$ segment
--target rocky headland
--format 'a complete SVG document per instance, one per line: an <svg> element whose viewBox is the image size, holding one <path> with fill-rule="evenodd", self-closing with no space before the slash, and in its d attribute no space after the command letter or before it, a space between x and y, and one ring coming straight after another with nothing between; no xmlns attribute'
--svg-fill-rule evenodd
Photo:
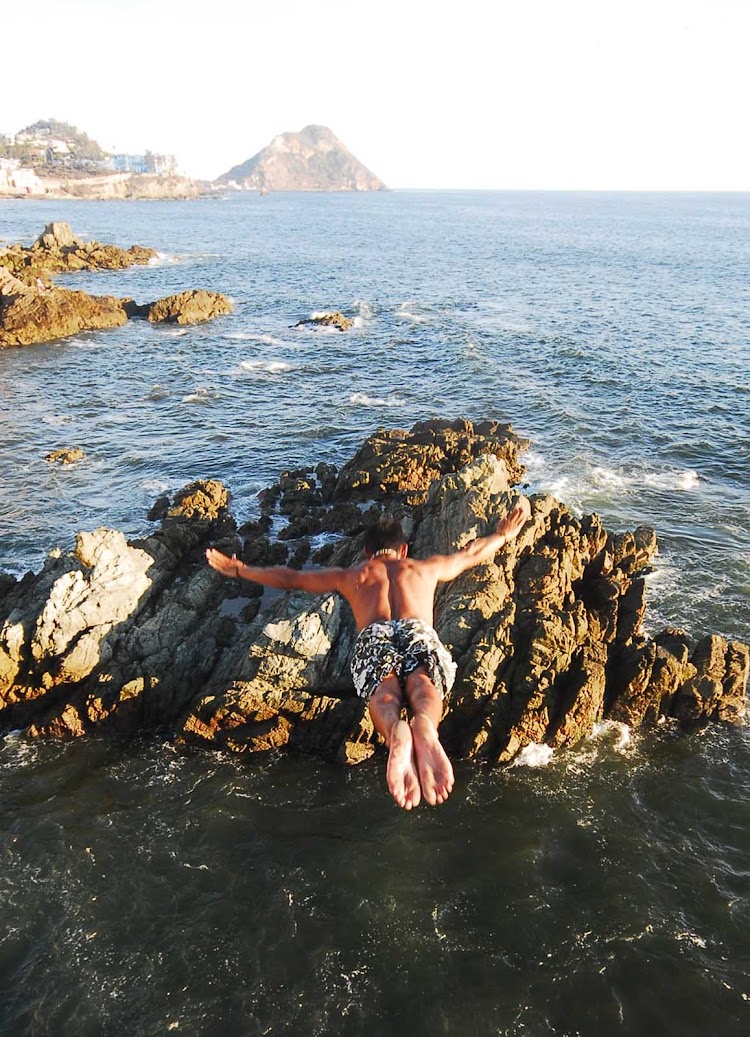
<svg viewBox="0 0 750 1037"><path fill-rule="evenodd" d="M121 326L131 318L141 318L152 322L193 323L233 312L230 300L222 294L203 290L191 290L150 303L138 304L129 298L98 296L61 287L49 279L54 275L87 270L119 270L135 265L145 265L158 256L157 250L136 245L127 249L94 241L83 242L75 236L67 223L56 222L49 225L30 247L14 244L0 251L0 346L19 346L56 340L84 331Z"/></svg>
<svg viewBox="0 0 750 1037"><path fill-rule="evenodd" d="M42 570L20 579L0 575L0 722L5 730L22 728L29 736L69 737L104 731L129 735L144 729L168 730L183 742L247 753L284 747L354 764L371 755L377 744L365 708L353 692L347 664L356 632L348 608L338 597L270 593L259 586L225 579L205 564L204 551L211 544L252 564L348 565L361 557L362 532L385 510L402 518L415 557L450 552L490 530L509 509L524 472L520 456L527 445L507 424L425 421L407 431L383 429L371 436L341 470L327 463L286 473L261 495L258 519L237 528L226 488L214 480L196 482L156 502L148 517L159 525L149 536L128 542L120 531L103 528L77 535L74 551L52 550ZM436 604L435 626L459 666L443 725L443 739L452 756L506 763L531 743L571 747L605 717L640 727L664 722L686 726L744 720L750 654L748 646L710 633L693 642L683 631L670 627L651 637L644 635L645 577L658 545L653 529L609 533L594 514L578 519L559 500L536 494L530 522L505 552L441 588Z"/></svg>
<svg viewBox="0 0 750 1037"><path fill-rule="evenodd" d="M387 190L386 186L350 152L331 130L324 126L310 125L297 132L281 133L266 147L246 161L230 169L214 182L219 186L233 185L248 190L257 190L263 193L285 191L370 191Z"/></svg>

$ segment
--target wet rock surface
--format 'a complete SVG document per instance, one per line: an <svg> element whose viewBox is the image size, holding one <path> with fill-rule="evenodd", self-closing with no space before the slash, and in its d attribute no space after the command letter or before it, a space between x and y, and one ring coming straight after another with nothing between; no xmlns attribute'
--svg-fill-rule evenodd
<svg viewBox="0 0 750 1037"><path fill-rule="evenodd" d="M162 497L149 514L160 525L150 536L129 542L114 529L80 533L73 552L52 551L41 573L0 580L0 722L6 729L22 727L31 735L78 736L101 730L131 733L143 728L167 728L183 741L247 753L285 747L355 764L373 753L376 741L365 708L353 694L348 663L356 633L348 606L335 595L265 592L259 585L223 578L205 564L204 549L211 544L252 564L351 564L361 557L362 533L384 510L401 516L415 557L449 552L490 531L512 506L524 470L518 456L526 445L507 424L425 421L409 430L380 430L339 471L328 464L287 472L261 496L259 517L237 530L226 489L214 480L194 482L172 498ZM457 661L458 673L441 732L451 755L505 763L532 742L559 748L574 744L605 717L639 726L667 721L687 726L744 720L749 663L748 646L711 633L695 643L682 631L669 627L651 639L642 632L646 573L658 546L654 531L644 527L617 535L604 529L596 514L578 519L554 497L532 496L532 518L516 540L494 558L439 589L434 624Z"/></svg>
<svg viewBox="0 0 750 1037"><path fill-rule="evenodd" d="M349 331L353 325L353 320L347 317L339 311L325 312L313 314L311 317L299 321L294 327L298 328L303 326L334 328L339 331Z"/></svg>
<svg viewBox="0 0 750 1037"><path fill-rule="evenodd" d="M51 463L59 464L64 466L73 464L81 460L85 457L84 451L79 448L61 448L50 452L45 456L45 460Z"/></svg>

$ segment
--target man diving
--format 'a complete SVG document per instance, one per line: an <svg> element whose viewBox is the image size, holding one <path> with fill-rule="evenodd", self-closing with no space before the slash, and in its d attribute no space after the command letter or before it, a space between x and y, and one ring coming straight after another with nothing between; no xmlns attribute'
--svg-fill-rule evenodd
<svg viewBox="0 0 750 1037"><path fill-rule="evenodd" d="M522 497L492 535L476 539L451 555L434 555L423 560L410 558L400 522L386 515L364 535L365 562L352 567L300 571L285 567L252 567L211 548L205 553L209 564L224 576L245 579L283 590L299 589L315 594L340 593L352 609L358 633L350 666L357 694L367 702L373 725L388 745L387 785L396 803L407 811L417 806L423 796L430 806L445 802L455 784L452 766L439 740L438 729L443 713L443 699L454 683L456 667L432 626L435 594L439 583L452 581L466 570L489 560L521 531L531 514L528 500ZM402 705L406 704L411 715L410 723L401 718Z"/></svg>

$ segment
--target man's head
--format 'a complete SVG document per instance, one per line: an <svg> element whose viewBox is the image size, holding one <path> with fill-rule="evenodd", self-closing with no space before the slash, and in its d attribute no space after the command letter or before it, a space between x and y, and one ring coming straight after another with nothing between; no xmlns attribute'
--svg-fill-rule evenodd
<svg viewBox="0 0 750 1037"><path fill-rule="evenodd" d="M407 545L401 523L397 518L389 515L382 515L376 525L366 530L364 538L364 551L367 558L371 558L380 552L387 551L394 551L400 557L406 557Z"/></svg>

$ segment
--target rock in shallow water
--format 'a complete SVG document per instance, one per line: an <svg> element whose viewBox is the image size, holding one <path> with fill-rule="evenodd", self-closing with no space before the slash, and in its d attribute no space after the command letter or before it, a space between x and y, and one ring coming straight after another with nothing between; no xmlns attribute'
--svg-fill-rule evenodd
<svg viewBox="0 0 750 1037"><path fill-rule="evenodd" d="M201 290L190 290L140 306L131 299L92 296L80 291L71 291L41 280L51 274L71 271L122 269L136 264L145 265L158 254L155 250L136 245L127 250L93 241L84 243L75 236L67 223L51 223L30 249L16 244L0 252L0 346L18 346L53 341L84 331L121 326L131 317L143 317L153 323L160 322L191 324L232 312L232 302L223 294Z"/></svg>
<svg viewBox="0 0 750 1037"><path fill-rule="evenodd" d="M128 544L115 530L80 535L75 553L53 552L41 573L0 588L0 715L7 726L27 726L31 734L78 735L97 730L134 731L142 727L171 726L184 740L248 753L285 746L353 763L372 753L376 741L363 705L353 694L347 665L356 631L347 605L335 596L317 598L297 592L277 597L261 610L260 587L224 579L205 565L203 553L209 542L261 565L285 560L287 547L267 537L270 512L285 514L292 526L305 510L315 531L337 532L329 561L346 566L360 557L362 531L383 509L397 512L409 527L414 556L448 552L489 531L513 504L513 485L524 473L517 454L525 445L506 424L434 421L417 424L411 431L380 431L337 473L328 465L286 474L264 498L265 519L244 528L246 540L239 539L224 487L214 481L194 483L160 508L161 528L148 538ZM670 628L651 640L643 635L644 572L657 549L654 531L643 528L617 536L606 531L595 514L579 520L551 496L533 497L532 520L504 552L439 590L434 623L458 664L458 675L441 731L451 754L506 763L532 742L558 747L574 744L605 716L640 725L669 717L687 725L744 718L749 648L711 634L692 649L685 634ZM303 557L310 544L302 537L294 549Z"/></svg>

